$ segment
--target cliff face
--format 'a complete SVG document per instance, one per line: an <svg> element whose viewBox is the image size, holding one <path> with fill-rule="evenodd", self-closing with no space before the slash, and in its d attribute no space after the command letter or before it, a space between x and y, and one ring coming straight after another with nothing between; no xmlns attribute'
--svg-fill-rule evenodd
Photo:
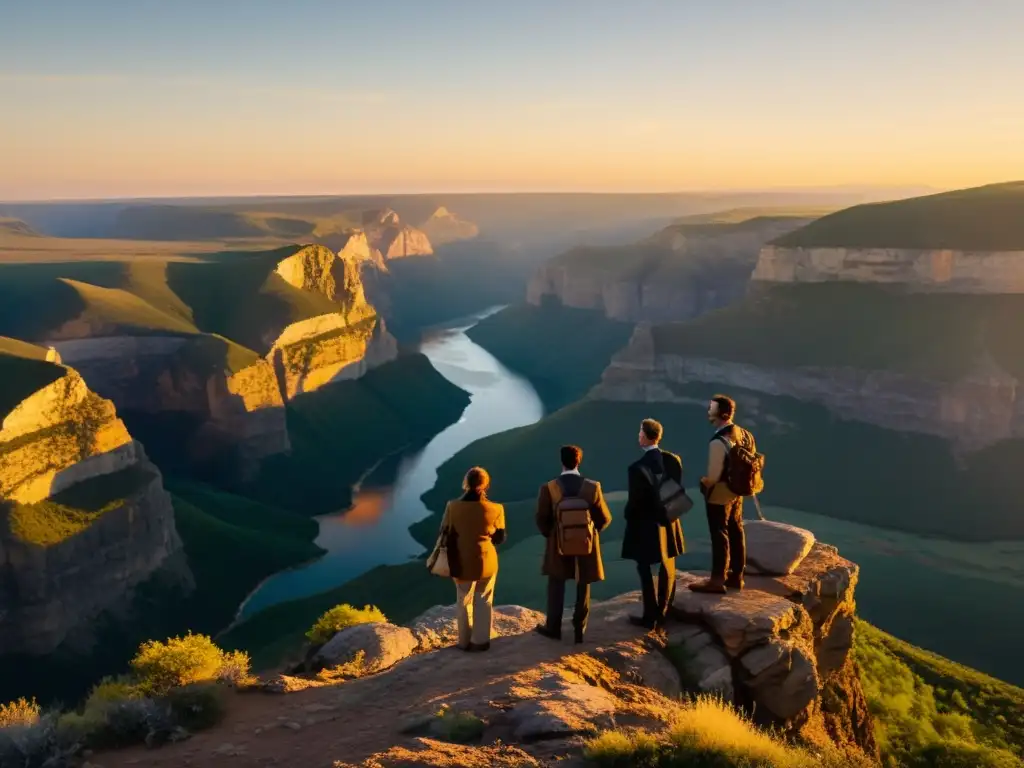
<svg viewBox="0 0 1024 768"><path fill-rule="evenodd" d="M359 274L358 259L365 255L369 258L369 247L364 234L360 236L353 233L345 244L350 256L337 255L325 246L314 245L306 247L278 263L276 271L285 281L297 288L321 294L331 300L352 307L366 303Z"/></svg>
<svg viewBox="0 0 1024 768"><path fill-rule="evenodd" d="M88 389L79 373L68 368L62 377L27 397L6 416L0 434L0 653L48 654L72 635L88 632L89 624L103 612L115 612L129 604L132 588L156 572L173 564L179 581L187 587L192 579L180 564L182 555L169 496L163 488L160 473L148 460L140 444L132 440L111 403Z"/></svg>
<svg viewBox="0 0 1024 768"><path fill-rule="evenodd" d="M52 342L64 361L76 367L95 390L116 403L121 410L150 415L182 414L200 426L190 445L190 454L200 460L211 457L220 450L237 450L244 473L262 457L289 450L289 443L283 402L273 366L267 360L260 360L237 371L232 371L219 359L220 351L210 349L217 341L207 336L175 337L133 337L124 336Z"/></svg>
<svg viewBox="0 0 1024 768"><path fill-rule="evenodd" d="M362 376L368 370L396 358L398 353L396 340L386 331L382 318L371 312L353 321L340 314L324 315L290 325L275 342L268 358L272 363L284 397L289 400L304 393L312 392L329 383Z"/></svg>
<svg viewBox="0 0 1024 768"><path fill-rule="evenodd" d="M476 224L459 218L442 205L419 227L429 239L432 244L438 245L475 238L479 233L479 229Z"/></svg>
<svg viewBox="0 0 1024 768"><path fill-rule="evenodd" d="M1018 398L1021 382L992 363L954 381L941 381L884 371L817 367L773 368L723 360L657 353L650 326L638 325L628 346L614 356L601 381L587 396L596 399L647 402L693 402L693 398L680 392L682 386L697 382L824 405L834 416L890 429L936 436L948 441L960 452L973 452L1008 438L1024 436L1024 398ZM748 410L756 412L756 403L748 403Z"/></svg>
<svg viewBox="0 0 1024 768"><path fill-rule="evenodd" d="M814 283L840 280L858 282L900 284L911 290L957 293L994 294L1024 293L1024 251L977 251L823 247L813 248L772 246L764 247L752 276L754 281L784 283Z"/></svg>
<svg viewBox="0 0 1024 768"><path fill-rule="evenodd" d="M527 301L538 306L549 296L568 307L599 310L611 319L633 322L663 322L687 320L737 300L744 295L761 246L773 237L800 226L807 220L795 217L742 223L738 225L684 226L669 227L630 247L578 249L551 260L535 273L528 286Z"/></svg>

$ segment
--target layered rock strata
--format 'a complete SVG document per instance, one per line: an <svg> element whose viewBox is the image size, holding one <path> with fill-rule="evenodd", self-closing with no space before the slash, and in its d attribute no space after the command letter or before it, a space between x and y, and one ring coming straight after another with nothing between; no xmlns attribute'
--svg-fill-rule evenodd
<svg viewBox="0 0 1024 768"><path fill-rule="evenodd" d="M75 635L89 634L89 628L101 613L118 611L130 605L133 588L158 571L173 566L176 581L187 589L192 581L184 565L170 497L163 487L160 472L148 460L142 446L132 439L111 402L90 391L77 371L66 369L63 376L22 400L4 419L0 438L0 653L47 654Z"/></svg>

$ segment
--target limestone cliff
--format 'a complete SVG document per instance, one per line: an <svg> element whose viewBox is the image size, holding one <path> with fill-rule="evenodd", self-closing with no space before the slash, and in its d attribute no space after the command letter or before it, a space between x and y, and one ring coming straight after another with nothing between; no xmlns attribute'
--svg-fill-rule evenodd
<svg viewBox="0 0 1024 768"><path fill-rule="evenodd" d="M61 366L62 376L29 395L5 415L0 436L0 653L47 654L68 640L87 643L91 624L101 613L116 613L129 605L133 588L160 570L173 567L176 580L187 587L192 580L184 566L170 498L163 487L160 472L148 460L140 444L132 439L111 403L90 390L77 371Z"/></svg>
<svg viewBox="0 0 1024 768"><path fill-rule="evenodd" d="M367 370L397 358L397 340L386 331L383 320L366 305L368 311L353 318L340 313L319 316L288 326L274 344L268 356L274 368L284 397L289 400L304 393L312 392L329 383L361 377Z"/></svg>
<svg viewBox="0 0 1024 768"><path fill-rule="evenodd" d="M1018 396L1022 382L990 361L955 379L947 381L882 370L804 366L791 368L765 366L726 360L680 355L657 350L650 325L638 325L628 345L613 357L599 384L588 394L589 398L622 401L696 403L682 388L696 382L823 405L838 418L858 421L889 429L937 436L951 443L960 452L973 452L1010 437L1024 437L1024 399ZM746 413L758 413L756 399L745 403Z"/></svg>
<svg viewBox="0 0 1024 768"><path fill-rule="evenodd" d="M599 310L611 319L635 322L666 322L690 319L737 300L744 295L761 246L773 237L802 225L809 219L793 217L765 218L733 224L695 225L673 225L631 246L600 248L577 248L551 260L537 270L528 286L527 301L536 306L550 296L565 306Z"/></svg>
<svg viewBox="0 0 1024 768"><path fill-rule="evenodd" d="M306 246L277 264L276 271L284 280L294 287L319 294L347 308L355 308L365 304L365 298L359 274L359 262L365 251L366 258L371 258L365 234L352 233L346 242L345 247L347 251L337 255L325 246L317 245Z"/></svg>
<svg viewBox="0 0 1024 768"><path fill-rule="evenodd" d="M427 235L421 230L402 223L397 213L390 209L386 209L379 211L370 211L363 214L363 228L371 246L377 250L385 263L393 259L413 256L433 254L433 248Z"/></svg>
<svg viewBox="0 0 1024 768"><path fill-rule="evenodd" d="M815 283L835 281L899 284L913 291L970 294L1024 294L1024 250L1010 251L976 251L881 248L809 247L788 247L769 245L763 247L751 280L768 283Z"/></svg>
<svg viewBox="0 0 1024 768"><path fill-rule="evenodd" d="M438 245L475 238L479 233L479 229L475 223L461 219L442 205L419 227L429 239L432 244Z"/></svg>
<svg viewBox="0 0 1024 768"><path fill-rule="evenodd" d="M243 474L251 470L262 457L288 451L289 443L283 402L273 366L267 361L258 358L234 371L227 363L224 339L203 335L193 336L129 336L53 341L64 362L76 366L95 391L115 402L122 411L164 417L175 415L185 418L197 428L186 449L196 460L205 460L225 451L237 451Z"/></svg>

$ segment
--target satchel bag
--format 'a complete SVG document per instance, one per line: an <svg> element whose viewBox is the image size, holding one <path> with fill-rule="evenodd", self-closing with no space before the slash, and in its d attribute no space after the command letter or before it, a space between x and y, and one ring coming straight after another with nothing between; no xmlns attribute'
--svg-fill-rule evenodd
<svg viewBox="0 0 1024 768"><path fill-rule="evenodd" d="M434 548L426 563L427 569L432 574L444 578L452 578L452 576L448 553L448 546L449 532L448 527L443 527L440 532Z"/></svg>

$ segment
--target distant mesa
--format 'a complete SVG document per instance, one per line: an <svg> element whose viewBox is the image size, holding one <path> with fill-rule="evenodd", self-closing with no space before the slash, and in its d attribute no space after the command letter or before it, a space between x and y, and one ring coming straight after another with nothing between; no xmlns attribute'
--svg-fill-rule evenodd
<svg viewBox="0 0 1024 768"><path fill-rule="evenodd" d="M712 215L690 222L673 224L631 245L603 247L577 247L552 259L538 269L528 285L527 301L535 306L553 300L567 307L599 310L610 319L632 322L665 322L686 320L719 308L741 298L745 293L760 250L765 243L810 221L806 212L775 211L770 216L757 209L725 212L720 219Z"/></svg>
<svg viewBox="0 0 1024 768"><path fill-rule="evenodd" d="M0 217L0 236L38 237L41 235L25 222L17 218Z"/></svg>
<svg viewBox="0 0 1024 768"><path fill-rule="evenodd" d="M1024 293L1024 182L1012 182L884 203L860 205L824 217L777 238L763 249L752 279L764 283L811 283L836 281L901 285L910 290L959 293Z"/></svg>
<svg viewBox="0 0 1024 768"><path fill-rule="evenodd" d="M479 233L479 228L475 223L461 219L451 212L444 206L439 206L420 228L435 246L475 238Z"/></svg>

